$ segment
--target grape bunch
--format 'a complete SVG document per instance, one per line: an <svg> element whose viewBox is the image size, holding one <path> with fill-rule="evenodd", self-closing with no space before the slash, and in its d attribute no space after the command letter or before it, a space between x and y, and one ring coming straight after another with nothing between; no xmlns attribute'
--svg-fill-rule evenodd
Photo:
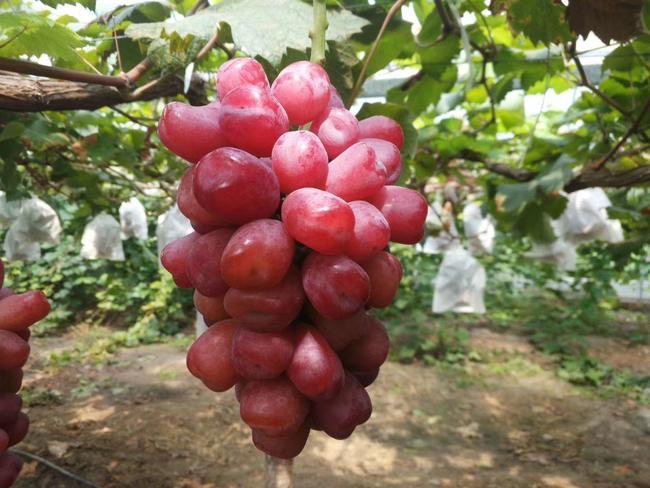
<svg viewBox="0 0 650 488"><path fill-rule="evenodd" d="M219 101L196 107L174 102L167 105L159 122L159 138L171 151L191 163L178 186L177 203L196 231L165 246L160 259L179 287L194 288L194 304L210 326L188 349L187 366L212 391L223 392L234 386L243 421L252 429L252 441L259 450L278 458L293 458L302 451L311 429L321 430L334 438L343 440L370 417L372 406L365 388L374 381L389 352L389 340L383 324L367 312L371 308L388 307L395 297L402 274L401 262L387 251L389 241L414 245L423 235L428 203L417 191L393 185L400 177L403 134L400 125L386 116L375 116L359 121L344 106L323 67L303 60L285 67L270 86L261 64L250 58L239 58L226 62L218 72L216 85Z"/></svg>
<svg viewBox="0 0 650 488"><path fill-rule="evenodd" d="M22 467L22 460L8 452L8 448L20 442L26 436L29 426L29 419L21 410L22 402L17 393L21 386L23 377L22 368L29 356L30 348L28 342L30 335L29 327L49 314L50 306L44 294L39 291L31 291L16 295L11 289L2 287L4 282L4 265L0 259L0 488L7 488L14 483Z"/></svg>

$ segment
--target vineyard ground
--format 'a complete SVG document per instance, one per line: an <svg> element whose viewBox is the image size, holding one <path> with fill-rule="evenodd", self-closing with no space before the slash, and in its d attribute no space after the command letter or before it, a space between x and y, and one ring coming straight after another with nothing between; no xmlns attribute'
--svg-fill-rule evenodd
<svg viewBox="0 0 650 488"><path fill-rule="evenodd" d="M301 488L342 487L465 487L616 488L650 486L650 408L620 396L598 397L557 378L549 357L535 351L523 337L484 329L472 330L471 344L492 359L459 367L388 363L370 390L375 408L372 420L345 442L334 441L317 432L312 435L305 450L295 466L296 486ZM32 423L31 433L21 448L49 459L104 488L131 487L181 488L262 487L263 457L252 447L246 427L239 420L237 403L232 393L216 395L205 389L186 372L183 349L169 343L119 350L111 362L98 366L75 364L53 367L47 359L50 353L68 348L88 331L79 325L62 336L34 339L34 353L26 377L26 396ZM593 352L602 361L629 368L642 375L650 375L650 348L644 344L630 345L616 339L592 338ZM16 488L74 488L77 483L35 462L28 462Z"/></svg>

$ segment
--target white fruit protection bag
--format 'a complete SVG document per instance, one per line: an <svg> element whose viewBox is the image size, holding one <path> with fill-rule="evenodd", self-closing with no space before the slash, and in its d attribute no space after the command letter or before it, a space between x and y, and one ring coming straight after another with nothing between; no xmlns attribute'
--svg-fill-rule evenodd
<svg viewBox="0 0 650 488"><path fill-rule="evenodd" d="M7 202L2 194L0 202L0 223L10 226L4 240L4 252L7 260L25 260L30 261L39 259L41 255L40 244L59 244L62 230L61 222L55 210L41 199L35 198Z"/></svg>
<svg viewBox="0 0 650 488"><path fill-rule="evenodd" d="M114 217L104 213L101 213L92 219L85 227L82 237L82 242L81 256L86 259L105 259L115 261L124 261L125 259L121 236L121 228L120 224Z"/></svg>
<svg viewBox="0 0 650 488"><path fill-rule="evenodd" d="M119 207L120 223L122 231L122 239L126 240L130 238L134 238L140 240L144 240L148 239L148 229L146 211L141 202L136 197L131 197L127 202L123 202Z"/></svg>
<svg viewBox="0 0 650 488"><path fill-rule="evenodd" d="M190 234L193 230L190 222L180 211L176 204L171 209L159 216L157 222L156 235L159 255L164 247L169 243L175 240Z"/></svg>
<svg viewBox="0 0 650 488"><path fill-rule="evenodd" d="M607 209L612 204L602 188L588 188L568 194L567 207L554 226L558 236L576 244L597 240L613 243L621 242L624 238L620 221L609 219Z"/></svg>
<svg viewBox="0 0 650 488"><path fill-rule="evenodd" d="M484 294L486 283L486 274L483 267L468 251L461 247L457 247L445 253L440 268L436 277L433 281L434 289L432 308L433 313L441 313L449 311L464 313L485 313Z"/></svg>

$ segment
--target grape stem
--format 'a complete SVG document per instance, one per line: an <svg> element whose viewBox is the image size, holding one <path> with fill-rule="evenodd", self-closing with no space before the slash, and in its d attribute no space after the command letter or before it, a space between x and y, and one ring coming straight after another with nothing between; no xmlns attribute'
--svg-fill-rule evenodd
<svg viewBox="0 0 650 488"><path fill-rule="evenodd" d="M349 97L347 106L351 106L360 93L371 61L377 51L379 43L393 17L396 15L407 0L397 0L392 6L388 12L374 41L370 48L370 49L364 60L361 70Z"/></svg>
<svg viewBox="0 0 650 488"><path fill-rule="evenodd" d="M264 488L294 488L292 468L293 462L294 461L281 459L267 455L266 456L266 476Z"/></svg>
<svg viewBox="0 0 650 488"><path fill-rule="evenodd" d="M313 26L310 35L312 43L311 56L310 61L317 64L321 64L325 58L326 40L325 34L328 27L326 4L326 0L313 0Z"/></svg>

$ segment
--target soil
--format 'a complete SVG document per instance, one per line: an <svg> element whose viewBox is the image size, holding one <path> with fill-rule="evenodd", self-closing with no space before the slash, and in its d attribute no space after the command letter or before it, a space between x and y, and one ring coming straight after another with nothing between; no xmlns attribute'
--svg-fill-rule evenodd
<svg viewBox="0 0 650 488"><path fill-rule="evenodd" d="M296 487L464 487L587 488L650 487L650 409L621 398L601 399L586 395L554 375L552 368L520 337L478 329L473 332L472 342L491 354L501 352L519 360L519 367L501 371L480 362L466 369L386 363L378 380L369 390L374 403L373 417L346 441L335 441L315 431L294 467ZM103 488L219 488L263 486L264 457L252 446L247 428L239 419L234 393L215 394L202 387L186 370L183 351L171 345L152 345L120 350L109 364L47 368L45 359L51 351L63 349L74 342L73 334L59 338L35 339L26 381L32 430L19 448L45 458ZM16 488L74 488L81 485L36 461L28 461ZM613 342L607 345L601 340L593 345L602 361L611 357L618 367L628 359L638 368L648 369L648 351Z"/></svg>

